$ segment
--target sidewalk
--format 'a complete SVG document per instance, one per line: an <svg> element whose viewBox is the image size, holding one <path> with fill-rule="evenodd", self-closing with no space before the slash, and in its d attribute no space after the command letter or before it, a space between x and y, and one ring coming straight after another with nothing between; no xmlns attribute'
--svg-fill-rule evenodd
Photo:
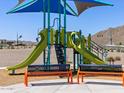
<svg viewBox="0 0 124 93"><path fill-rule="evenodd" d="M79 84L75 84L77 83L71 84L67 84L66 79L57 79L55 80L43 80L35 82L31 82L29 83L29 87L25 87L23 83L9 86L5 87L0 87L0 93L124 93L124 87L121 86L121 81L104 80L96 79L87 79L83 80L86 82ZM73 81L76 82L76 79Z"/></svg>

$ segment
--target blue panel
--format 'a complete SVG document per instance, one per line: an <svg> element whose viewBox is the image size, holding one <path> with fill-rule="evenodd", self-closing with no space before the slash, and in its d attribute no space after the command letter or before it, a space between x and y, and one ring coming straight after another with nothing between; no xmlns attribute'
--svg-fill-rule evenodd
<svg viewBox="0 0 124 93"><path fill-rule="evenodd" d="M43 0L31 0L27 2L25 2L23 3L13 9L9 12L7 13L14 13L29 12L39 12L43 11L43 5L45 5L46 11L47 13L48 5L48 0L45 0L45 4L43 4ZM59 13L59 11L62 15L64 13L64 9L62 5L60 3L60 10L58 10L58 6L59 8L58 4L59 6L58 1L59 0L50 0L50 12L53 13ZM66 10L66 14L70 15L74 15L73 14Z"/></svg>
<svg viewBox="0 0 124 93"><path fill-rule="evenodd" d="M58 0L50 0L50 12L55 13L59 13L59 12L63 14L64 14L64 8L60 3L60 11L59 9L59 5L58 7L59 3ZM71 15L73 15L68 11L66 9L66 14ZM46 10L48 6L48 1L47 3L48 0L46 0Z"/></svg>
<svg viewBox="0 0 124 93"><path fill-rule="evenodd" d="M43 0L32 0L25 2L19 5L10 11L10 13L16 13L19 12L17 13L24 12L39 12L43 10ZM42 1L42 2L41 3L41 1Z"/></svg>

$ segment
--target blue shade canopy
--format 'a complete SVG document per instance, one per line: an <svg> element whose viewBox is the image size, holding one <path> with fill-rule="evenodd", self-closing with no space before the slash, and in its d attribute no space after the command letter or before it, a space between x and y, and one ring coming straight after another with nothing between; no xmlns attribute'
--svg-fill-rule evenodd
<svg viewBox="0 0 124 93"><path fill-rule="evenodd" d="M44 11L44 6L45 8L47 13L48 5L48 0L46 0L44 1L46 2L42 2L45 0L28 0L24 0L24 2L22 2L19 4L14 8L10 11L7 13L15 13L30 12L39 12ZM50 12L53 13L59 13L63 14L64 12L64 7L60 4L59 4L58 0L50 0ZM68 15L72 15L74 14L70 13L67 9L66 12L66 14Z"/></svg>
<svg viewBox="0 0 124 93"><path fill-rule="evenodd" d="M92 7L101 6L112 6L114 5L103 2L99 0L71 0L69 1L74 1L78 12L78 16L79 15L87 9Z"/></svg>
<svg viewBox="0 0 124 93"><path fill-rule="evenodd" d="M47 13L48 7L48 0L45 0L45 3L43 2L44 0L19 0L19 2L17 6L7 13L15 13L30 12L40 12L45 10L43 8L45 7ZM101 6L112 6L114 5L110 4L96 0L66 0L69 1L74 1L78 12L78 14L79 15L87 9L92 7ZM58 1L60 0L50 0L50 12L53 13L59 13L63 14L64 12L64 8ZM73 9L72 8L68 8L74 13L70 13L67 9L66 12L66 14L69 15L77 15L77 14L75 14Z"/></svg>

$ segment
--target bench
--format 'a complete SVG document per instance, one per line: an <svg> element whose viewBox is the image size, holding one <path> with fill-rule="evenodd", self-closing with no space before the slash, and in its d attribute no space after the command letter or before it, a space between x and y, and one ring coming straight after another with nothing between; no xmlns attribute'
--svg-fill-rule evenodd
<svg viewBox="0 0 124 93"><path fill-rule="evenodd" d="M86 76L91 75L89 76L93 75L91 76L95 75L98 76L96 75L109 76L121 76L122 78L122 86L124 86L124 73L122 65L102 65L88 64L79 64L79 66L77 74L77 82L80 83L79 79L80 79L81 76L82 78L82 83L83 81L84 76Z"/></svg>
<svg viewBox="0 0 124 93"><path fill-rule="evenodd" d="M70 69L70 65L68 64L54 64L50 65L29 65L24 74L24 82L25 86L28 86L28 77L37 76L64 76L68 77L68 83L72 83L73 82L72 79L72 71Z"/></svg>

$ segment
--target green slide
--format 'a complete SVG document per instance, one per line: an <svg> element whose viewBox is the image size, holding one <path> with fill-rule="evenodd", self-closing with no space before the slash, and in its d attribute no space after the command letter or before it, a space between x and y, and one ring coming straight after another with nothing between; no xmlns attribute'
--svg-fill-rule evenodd
<svg viewBox="0 0 124 93"><path fill-rule="evenodd" d="M28 57L21 63L14 66L7 67L7 70L14 70L18 69L23 68L33 63L40 55L47 46L47 35L48 31L49 30L45 29L44 30L39 33L39 34L41 38L41 40L36 47Z"/></svg>
<svg viewBox="0 0 124 93"><path fill-rule="evenodd" d="M69 42L73 47L73 48L86 58L93 62L93 63L98 64L106 64L103 60L98 57L91 52L87 50L87 49L83 47L81 49L81 44L78 45L74 44L72 37L73 39L73 35L79 35L75 32L72 32L70 36L69 37Z"/></svg>

